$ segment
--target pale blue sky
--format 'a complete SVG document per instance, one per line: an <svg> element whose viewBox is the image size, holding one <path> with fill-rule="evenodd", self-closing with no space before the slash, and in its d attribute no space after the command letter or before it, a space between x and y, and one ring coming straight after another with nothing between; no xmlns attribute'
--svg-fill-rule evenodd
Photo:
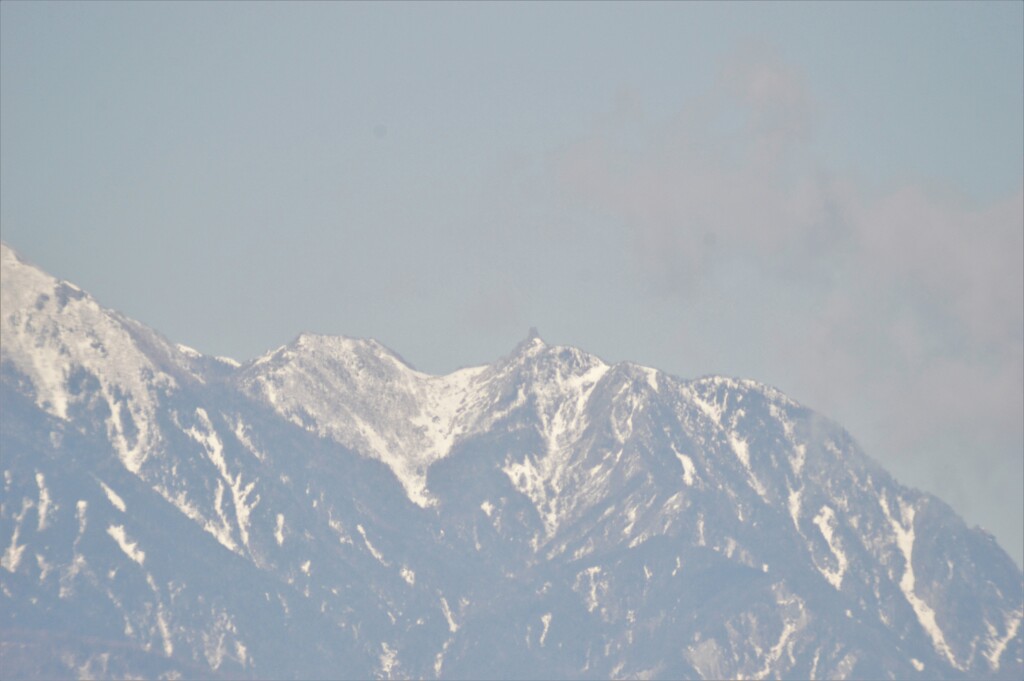
<svg viewBox="0 0 1024 681"><path fill-rule="evenodd" d="M499 358L535 324L549 342L578 345L611 361L630 359L687 377L719 372L767 381L842 423L902 481L938 493L968 519L992 531L1020 564L1024 555L1024 205L1024 4L1020 3L283 4L35 3L0 3L0 225L5 240L41 267L84 286L101 301L207 353L250 359L306 331L376 337L422 369L438 373Z"/></svg>

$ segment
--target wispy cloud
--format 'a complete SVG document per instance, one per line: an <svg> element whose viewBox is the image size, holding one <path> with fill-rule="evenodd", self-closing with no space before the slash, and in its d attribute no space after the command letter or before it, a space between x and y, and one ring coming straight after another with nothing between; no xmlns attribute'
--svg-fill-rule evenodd
<svg viewBox="0 0 1024 681"><path fill-rule="evenodd" d="M806 143L814 123L814 107L799 76L773 57L730 60L720 71L715 86L670 120L648 123L640 109L622 110L601 129L562 150L555 158L554 170L565 191L592 207L598 206L619 217L632 234L639 266L660 292L680 291L698 284L719 252L766 255L774 259L795 248L816 245L841 208L841 187L822 173L797 173L805 165Z"/></svg>
<svg viewBox="0 0 1024 681"><path fill-rule="evenodd" d="M1011 195L982 206L919 181L869 193L815 157L814 134L820 113L800 73L766 49L739 54L721 68L714 86L671 119L649 122L637 106L630 115L609 116L604 125L559 152L551 165L556 180L571 199L609 216L629 232L637 278L651 290L668 297L696 299L718 285L717 270L726 263L742 263L752 281L784 298L797 290L814 293L798 315L765 327L759 342L767 355L782 361L807 400L831 410L858 402L873 431L859 434L873 444L885 443L891 455L953 461L967 442L982 463L1012 471L1019 468L1024 432L1020 416L1024 411L1024 185ZM750 313L742 299L724 301L739 315ZM963 466L957 463L946 475L963 475ZM935 449L936 435L944 436L946 444Z"/></svg>

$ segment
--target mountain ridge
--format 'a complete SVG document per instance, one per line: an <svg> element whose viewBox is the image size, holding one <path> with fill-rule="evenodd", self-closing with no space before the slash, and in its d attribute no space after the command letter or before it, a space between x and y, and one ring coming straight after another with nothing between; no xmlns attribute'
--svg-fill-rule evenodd
<svg viewBox="0 0 1024 681"><path fill-rule="evenodd" d="M1024 668L1024 576L988 533L969 529L943 501L895 482L843 429L768 385L716 376L687 380L629 362L610 364L575 347L546 345L535 331L499 361L438 376L419 372L378 341L308 334L239 366L181 347L19 259L5 244L2 252L3 503L0 516L3 657L26 668L27 651L46 651L67 674L170 676L199 668L231 677L763 677L1017 677ZM72 630L87 630L127 648L73 639Z"/></svg>

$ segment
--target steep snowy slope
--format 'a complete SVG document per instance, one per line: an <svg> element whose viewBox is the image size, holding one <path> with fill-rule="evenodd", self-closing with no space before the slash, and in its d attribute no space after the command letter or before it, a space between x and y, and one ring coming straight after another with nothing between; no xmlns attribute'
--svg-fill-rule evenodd
<svg viewBox="0 0 1024 681"><path fill-rule="evenodd" d="M322 678L411 677L492 678L707 677L1020 678L1024 672L1024 576L988 534L967 527L941 500L901 486L863 453L843 430L766 385L718 377L688 381L630 363L610 365L576 348L549 346L534 334L497 362L436 377L418 372L376 341L308 335L242 366L204 356L98 305L87 294L30 266L2 246L0 582L0 656L5 678L79 676Z"/></svg>

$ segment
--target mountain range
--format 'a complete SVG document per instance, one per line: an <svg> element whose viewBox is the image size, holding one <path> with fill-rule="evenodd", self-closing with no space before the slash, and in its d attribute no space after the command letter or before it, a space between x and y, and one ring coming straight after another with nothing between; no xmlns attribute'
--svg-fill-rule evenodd
<svg viewBox="0 0 1024 681"><path fill-rule="evenodd" d="M82 290L33 266L3 244L0 313L0 469L0 666L4 678L785 678L1024 678L1024 574L988 533L965 524L941 499L899 484L838 425L767 385L718 375L689 380L629 362L610 364L577 348L546 344L534 331L501 360L439 376L422 373L377 341L309 334L249 362L206 356L103 306Z"/></svg>

